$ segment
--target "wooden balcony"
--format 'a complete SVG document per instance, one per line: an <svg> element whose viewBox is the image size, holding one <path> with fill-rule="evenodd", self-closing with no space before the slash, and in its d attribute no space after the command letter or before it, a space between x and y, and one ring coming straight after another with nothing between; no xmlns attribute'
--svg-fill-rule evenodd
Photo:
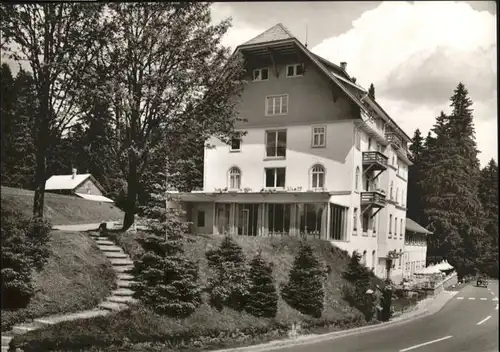
<svg viewBox="0 0 500 352"><path fill-rule="evenodd" d="M387 157L383 154L381 152L375 151L365 151L362 155L362 161L363 167L365 167L369 166L371 170L375 171L376 170L380 170L382 171L387 169L388 162L388 157Z"/></svg>
<svg viewBox="0 0 500 352"><path fill-rule="evenodd" d="M385 207L386 203L386 195L383 193L376 191L371 191L367 192L361 192L361 205L364 206L371 206L377 208L381 208Z"/></svg>

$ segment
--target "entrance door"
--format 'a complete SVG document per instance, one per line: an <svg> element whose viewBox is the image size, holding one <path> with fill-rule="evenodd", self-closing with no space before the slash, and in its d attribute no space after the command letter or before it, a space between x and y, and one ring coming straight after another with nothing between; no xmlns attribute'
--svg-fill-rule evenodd
<svg viewBox="0 0 500 352"><path fill-rule="evenodd" d="M241 212L241 219L242 233L240 233L244 236L248 236L249 234L249 216L250 214L249 209L242 209Z"/></svg>

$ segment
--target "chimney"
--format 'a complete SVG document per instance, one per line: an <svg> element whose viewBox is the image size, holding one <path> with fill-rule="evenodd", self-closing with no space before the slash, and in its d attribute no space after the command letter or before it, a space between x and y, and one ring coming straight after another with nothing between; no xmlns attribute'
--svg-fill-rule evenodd
<svg viewBox="0 0 500 352"><path fill-rule="evenodd" d="M344 71L346 69L347 63L348 62L342 62L341 61L340 66Z"/></svg>
<svg viewBox="0 0 500 352"><path fill-rule="evenodd" d="M76 168L72 168L72 179L74 179L77 173L77 169Z"/></svg>
<svg viewBox="0 0 500 352"><path fill-rule="evenodd" d="M351 78L351 79L353 83L356 83L357 79L354 77Z"/></svg>

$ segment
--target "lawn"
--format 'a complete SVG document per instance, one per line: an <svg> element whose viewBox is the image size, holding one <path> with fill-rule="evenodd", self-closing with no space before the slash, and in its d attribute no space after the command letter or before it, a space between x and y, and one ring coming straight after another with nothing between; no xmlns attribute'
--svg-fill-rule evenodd
<svg viewBox="0 0 500 352"><path fill-rule="evenodd" d="M109 203L91 201L82 199L75 196L69 196L50 193L45 193L45 208L44 213L46 217L54 225L63 225L93 223L99 223L105 221L113 221L123 219L123 212L113 204ZM27 216L31 216L32 212L33 200L34 192L32 191L1 186L1 202L2 206L11 206L21 211Z"/></svg>
<svg viewBox="0 0 500 352"><path fill-rule="evenodd" d="M115 274L109 262L99 250L94 241L85 233L57 231L51 231L49 244L50 256L47 263L42 271L34 274L34 282L36 293L27 307L13 311L2 310L2 321L1 325L2 331L10 330L11 325L35 318L62 313L70 313L93 308L110 293L115 284Z"/></svg>
<svg viewBox="0 0 500 352"><path fill-rule="evenodd" d="M130 310L107 316L58 324L17 337L10 343L26 352L42 350L89 351L152 351L203 350L248 345L287 337L293 322L301 322L303 333L332 331L366 324L360 312L352 307L342 299L341 289L344 282L341 274L347 266L349 258L348 254L326 241L318 240L309 240L316 254L328 270L328 276L325 286L325 302L322 318L314 318L301 314L279 298L277 315L274 319L258 318L244 312L239 312L226 308L219 311L208 304L208 296L204 293L204 302L190 317L183 319L176 319L158 315L140 304L132 306ZM275 282L278 289L288 281L288 274L300 244L300 239L289 237L253 237L235 236L235 240L243 249L248 261L260 251L265 259L272 263ZM219 246L223 236L198 236L190 236L190 242L185 245L186 256L198 259L201 285L206 285L211 274L205 256L206 251ZM109 237L116 242L135 259L141 257L142 249L136 240L147 235L143 232L132 233L110 232ZM373 284L383 285L382 280L372 277Z"/></svg>

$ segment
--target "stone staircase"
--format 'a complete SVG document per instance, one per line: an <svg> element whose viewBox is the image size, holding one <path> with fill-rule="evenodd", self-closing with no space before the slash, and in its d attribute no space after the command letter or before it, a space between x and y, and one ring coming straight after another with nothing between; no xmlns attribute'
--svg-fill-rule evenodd
<svg viewBox="0 0 500 352"><path fill-rule="evenodd" d="M137 301L131 297L134 292L130 286L134 283L133 276L128 273L133 267L133 262L130 258L121 248L117 246L107 237L102 235L96 231L89 234L96 242L99 248L112 264L113 269L116 273L116 289L112 291L110 295L94 309L75 313L39 318L32 321L13 326L12 330L8 332L2 333L1 352L7 352L9 349L9 344L14 335L20 335L32 330L36 330L45 326L59 323L65 321L80 319L86 319L98 316L103 316L115 312L127 309L129 304L133 304Z"/></svg>

